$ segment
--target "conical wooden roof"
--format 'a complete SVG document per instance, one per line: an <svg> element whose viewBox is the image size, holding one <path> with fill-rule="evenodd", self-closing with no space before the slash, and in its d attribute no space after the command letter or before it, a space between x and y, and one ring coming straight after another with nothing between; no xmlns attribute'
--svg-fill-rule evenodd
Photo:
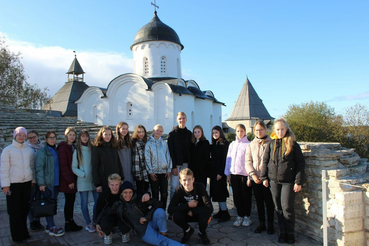
<svg viewBox="0 0 369 246"><path fill-rule="evenodd" d="M83 70L76 57L75 57L67 73L68 74L73 74L78 75L86 73Z"/></svg>

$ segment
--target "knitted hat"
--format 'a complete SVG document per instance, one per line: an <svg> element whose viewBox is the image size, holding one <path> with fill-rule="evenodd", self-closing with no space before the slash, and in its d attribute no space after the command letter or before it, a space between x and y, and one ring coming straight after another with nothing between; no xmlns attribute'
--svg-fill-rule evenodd
<svg viewBox="0 0 369 246"><path fill-rule="evenodd" d="M131 189L134 193L134 187L132 183L128 181L126 181L121 185L120 189L122 193L125 189Z"/></svg>
<svg viewBox="0 0 369 246"><path fill-rule="evenodd" d="M24 133L27 137L27 130L23 127L17 127L14 131L13 135L13 139L15 139L16 135L21 134L19 133Z"/></svg>

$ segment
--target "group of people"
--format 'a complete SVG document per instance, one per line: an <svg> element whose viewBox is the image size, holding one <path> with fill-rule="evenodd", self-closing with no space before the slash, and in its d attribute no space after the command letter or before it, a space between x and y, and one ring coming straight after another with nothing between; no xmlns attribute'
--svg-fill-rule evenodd
<svg viewBox="0 0 369 246"><path fill-rule="evenodd" d="M187 117L185 113L179 112L176 117L177 124L169 134L167 142L161 138L164 128L159 124L155 126L150 137L143 125L136 126L131 137L128 124L122 121L117 124L114 134L110 127L102 127L92 142L87 130L82 130L77 137L77 131L71 126L64 131L65 140L56 145L56 134L53 130L46 133L44 146L35 130L28 132L24 127L18 127L14 131L12 144L4 149L1 156L1 182L2 190L6 195L11 235L14 242L21 242L30 238L27 226L27 215L30 222L30 231L46 230L50 236L62 236L65 232L83 230L73 221L74 205L77 191L81 199L81 208L86 224L85 229L91 232L97 232L104 240L104 244L111 244L113 231L118 231L122 236L122 242L128 242L132 230L144 241L153 245L185 245L195 231L188 222L197 222L199 227L198 234L203 244L211 244L206 232L211 217L223 223L231 218L227 208L226 200L229 195L227 183L232 187L234 203L238 215L233 226L249 226L253 223L250 217L253 192L257 205L259 224L254 233L260 233L266 230L268 234L274 234L274 210L277 214L280 235L278 239L280 243L295 243L294 226L295 222L294 205L295 193L300 191L305 178L303 155L293 133L284 119L279 119L274 122L274 133L267 136L267 127L263 121L257 121L253 127L255 138L251 143L247 138L245 125L240 124L235 127L236 140L229 144L221 127L215 125L212 130L211 145L205 137L202 127L196 124L192 132L186 128ZM29 210L29 202L38 197L40 193L56 199L59 192L64 193L65 200L64 211L65 225L64 229L55 225L53 216L46 217L46 228L40 224L40 218L33 218ZM180 243L167 237L167 221L166 211L170 220L183 229L183 236ZM91 219L88 207L88 198L91 191L94 203ZM213 215L213 202L218 202L219 211ZM208 177L210 180L210 195L206 190ZM168 185L170 181L170 201L168 206Z"/></svg>

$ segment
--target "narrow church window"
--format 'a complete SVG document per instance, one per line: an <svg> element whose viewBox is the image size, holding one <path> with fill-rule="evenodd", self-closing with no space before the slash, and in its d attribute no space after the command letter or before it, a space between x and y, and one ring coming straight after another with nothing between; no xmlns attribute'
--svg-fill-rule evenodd
<svg viewBox="0 0 369 246"><path fill-rule="evenodd" d="M133 117L133 112L132 111L133 107L131 106L133 106L131 102L128 102L127 105L127 119L132 119Z"/></svg>
<svg viewBox="0 0 369 246"><path fill-rule="evenodd" d="M163 56L161 58L161 74L166 74L166 58L167 57Z"/></svg>
<svg viewBox="0 0 369 246"><path fill-rule="evenodd" d="M149 62L147 56L146 58L145 56L144 61L145 74L149 74Z"/></svg>

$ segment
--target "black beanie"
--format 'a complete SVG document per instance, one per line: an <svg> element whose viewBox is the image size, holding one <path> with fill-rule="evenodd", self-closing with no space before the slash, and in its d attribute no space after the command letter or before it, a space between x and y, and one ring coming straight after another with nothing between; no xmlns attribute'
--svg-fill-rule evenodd
<svg viewBox="0 0 369 246"><path fill-rule="evenodd" d="M130 189L134 192L133 193L135 192L134 187L132 183L128 181L126 181L121 185L120 189L122 193L125 189Z"/></svg>

